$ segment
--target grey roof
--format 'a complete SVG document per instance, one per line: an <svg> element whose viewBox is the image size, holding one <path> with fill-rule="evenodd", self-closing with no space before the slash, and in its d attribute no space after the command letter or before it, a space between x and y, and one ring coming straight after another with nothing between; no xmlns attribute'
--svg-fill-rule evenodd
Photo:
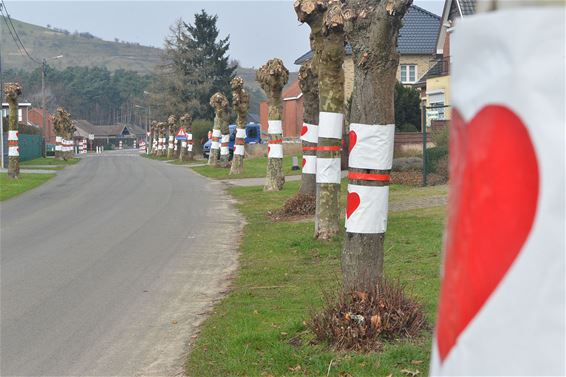
<svg viewBox="0 0 566 377"><path fill-rule="evenodd" d="M426 10L415 5L411 5L403 19L403 27L401 28L398 40L398 52L403 55L418 54L434 54L436 50L436 43L440 27L441 20L440 16L434 14ZM300 65L312 58L313 52L309 51L296 60L295 64ZM352 55L352 49L348 43L345 47L345 55Z"/></svg>
<svg viewBox="0 0 566 377"><path fill-rule="evenodd" d="M77 120L73 122L77 130L77 132L80 136L84 136L89 134L93 134L97 137L115 137L121 134L126 126L129 130L130 134L138 136L145 136L145 130L139 126L133 125L118 124L112 125L94 125L89 122L85 120Z"/></svg>
<svg viewBox="0 0 566 377"><path fill-rule="evenodd" d="M462 12L463 15L466 16L475 14L475 12L476 0L456 0L459 2Z"/></svg>

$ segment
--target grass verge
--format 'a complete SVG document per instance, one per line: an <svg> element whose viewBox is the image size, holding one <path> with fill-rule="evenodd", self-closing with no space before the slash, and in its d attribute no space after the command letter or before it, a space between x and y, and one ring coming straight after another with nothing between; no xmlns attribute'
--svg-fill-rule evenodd
<svg viewBox="0 0 566 377"><path fill-rule="evenodd" d="M21 174L19 179L15 180L8 178L7 173L2 173L0 176L0 201L3 201L23 193L39 186L55 176L55 174Z"/></svg>
<svg viewBox="0 0 566 377"><path fill-rule="evenodd" d="M322 306L322 291L336 289L340 280L340 254L342 243L342 235L325 244L313 240L313 222L270 222L265 215L266 211L276 209L298 190L299 182L289 182L282 192L264 193L261 187L232 187L231 192L247 221L241 246L240 270L230 293L217 307L203 326L186 364L187 373L192 376L366 376L401 376L403 368L427 375L431 345L431 334L428 330L416 339L387 343L381 353L335 352L326 345L313 343L314 336L306 329L304 321L310 318L310 313ZM439 268L444 212L444 208L430 208L390 214L386 243L385 270L388 277L405 283L409 293L423 304L430 324L434 321L439 284ZM412 194L426 196L419 188L393 186L391 201L401 200Z"/></svg>
<svg viewBox="0 0 566 377"><path fill-rule="evenodd" d="M29 166L53 166L54 168L60 166L73 165L79 162L81 158L72 158L66 161L64 160L57 160L51 156L46 158L39 158L31 160L20 162L20 166L23 168Z"/></svg>
<svg viewBox="0 0 566 377"><path fill-rule="evenodd" d="M244 164L244 170L242 174L235 176L229 174L231 169L224 169L205 166L194 167L193 170L198 173L204 176L215 179L230 179L253 178L260 178L266 176L267 162L267 157L260 157L254 158L245 159ZM283 160L283 168L285 176L294 175L301 175L301 170L292 171L292 156L286 156Z"/></svg>

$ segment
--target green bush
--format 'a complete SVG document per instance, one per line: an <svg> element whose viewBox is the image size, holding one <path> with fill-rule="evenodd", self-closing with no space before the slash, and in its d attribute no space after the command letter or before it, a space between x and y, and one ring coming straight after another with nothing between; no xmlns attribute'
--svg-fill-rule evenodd
<svg viewBox="0 0 566 377"><path fill-rule="evenodd" d="M427 163L429 172L436 172L439 166L439 162L443 159L448 157L448 146L438 146L431 148L427 149Z"/></svg>
<svg viewBox="0 0 566 377"><path fill-rule="evenodd" d="M213 126L213 121L206 119L197 119L193 121L192 127L194 150L195 153L201 153L202 151L201 139L209 134L207 133L212 130Z"/></svg>
<svg viewBox="0 0 566 377"><path fill-rule="evenodd" d="M443 147L448 148L449 140L449 131L448 127L444 127L440 132L434 134L432 139L436 147Z"/></svg>

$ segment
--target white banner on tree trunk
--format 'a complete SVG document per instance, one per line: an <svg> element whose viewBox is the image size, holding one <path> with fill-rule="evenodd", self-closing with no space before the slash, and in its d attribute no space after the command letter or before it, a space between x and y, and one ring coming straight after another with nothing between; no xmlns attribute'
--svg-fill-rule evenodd
<svg viewBox="0 0 566 377"><path fill-rule="evenodd" d="M18 141L19 137L18 135L18 131L13 130L9 130L8 133L8 156L11 157L19 157L19 148Z"/></svg>
<svg viewBox="0 0 566 377"><path fill-rule="evenodd" d="M236 131L236 138L241 138L245 139L246 137L246 131L247 130L238 128Z"/></svg>
<svg viewBox="0 0 566 377"><path fill-rule="evenodd" d="M353 123L350 124L349 143L350 152L349 157L349 167L363 169L386 170L390 170L392 166L394 145L394 141L395 125L369 125Z"/></svg>
<svg viewBox="0 0 566 377"><path fill-rule="evenodd" d="M283 145L281 144L269 144L268 147L268 158L283 158Z"/></svg>
<svg viewBox="0 0 566 377"><path fill-rule="evenodd" d="M188 141L192 141L193 139L193 135L194 134L191 133L187 134L187 139Z"/></svg>
<svg viewBox="0 0 566 377"><path fill-rule="evenodd" d="M303 123L303 126L301 132L301 140L307 142L316 144L318 141L318 126L313 124Z"/></svg>
<svg viewBox="0 0 566 377"><path fill-rule="evenodd" d="M237 155L241 155L241 156L245 155L245 149L244 145L235 145L235 147L234 154Z"/></svg>
<svg viewBox="0 0 566 377"><path fill-rule="evenodd" d="M341 158L316 158L316 183L331 183L336 184L340 183L341 179Z"/></svg>
<svg viewBox="0 0 566 377"><path fill-rule="evenodd" d="M193 150L193 144L189 144L187 148L189 152L192 152Z"/></svg>
<svg viewBox="0 0 566 377"><path fill-rule="evenodd" d="M302 173L305 174L316 174L316 167L317 157L315 156L304 155L302 165L303 163L302 169Z"/></svg>
<svg viewBox="0 0 566 377"><path fill-rule="evenodd" d="M453 105L450 144L450 190L442 283L431 365L431 376L518 376L565 376L565 230L565 165L564 62L566 39L564 31L565 17L564 7L549 6L496 11L459 20L450 44L453 56L452 87Z"/></svg>
<svg viewBox="0 0 566 377"><path fill-rule="evenodd" d="M283 134L282 121L280 120L268 120L268 134Z"/></svg>
<svg viewBox="0 0 566 377"><path fill-rule="evenodd" d="M340 113L324 112L320 112L319 116L319 120L318 137L323 138L342 139L342 134L344 119L344 115Z"/></svg>
<svg viewBox="0 0 566 377"><path fill-rule="evenodd" d="M346 212L346 231L351 233L372 234L385 233L387 229L388 200L389 186L365 186L349 184L348 189Z"/></svg>

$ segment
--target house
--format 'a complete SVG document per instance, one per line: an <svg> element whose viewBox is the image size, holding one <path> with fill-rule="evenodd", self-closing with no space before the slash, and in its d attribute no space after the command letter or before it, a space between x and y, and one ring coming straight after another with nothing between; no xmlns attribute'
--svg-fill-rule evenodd
<svg viewBox="0 0 566 377"><path fill-rule="evenodd" d="M32 125L29 121L29 111L32 107L31 103L23 102L22 103L18 103L18 123L21 124L28 125ZM7 118L5 117L9 117L9 104L7 103L2 103L2 117Z"/></svg>
<svg viewBox="0 0 566 377"><path fill-rule="evenodd" d="M451 120L451 103L450 70L451 61L450 48L450 37L458 19L470 16L475 14L476 0L446 0L443 10L442 21L436 44L436 53L437 57L436 62L431 68L414 86L421 90L421 98L426 101L427 111L427 124L430 125L432 120Z"/></svg>
<svg viewBox="0 0 566 377"><path fill-rule="evenodd" d="M56 144L56 139L54 127L50 114L46 111L46 119L45 123L47 129L43 130L43 110L39 108L31 108L28 112L28 118L30 123L35 125L40 128L45 139L45 143L50 144Z"/></svg>
<svg viewBox="0 0 566 377"><path fill-rule="evenodd" d="M398 51L400 55L399 67L397 73L397 79L405 85L411 86L419 81L422 76L436 63L436 45L440 23L440 17L413 4L405 14L403 27L401 28L398 40ZM299 137L302 126L302 97L293 88L298 89L298 82L290 87L284 95L285 100L283 108L284 137ZM345 45L344 71L345 75L345 97L347 102L353 93L354 78L354 64L351 45ZM313 52L309 51L296 60L294 64L301 65L312 58ZM262 118L262 129L267 129L267 118ZM267 105L261 104L265 110Z"/></svg>
<svg viewBox="0 0 566 377"><path fill-rule="evenodd" d="M301 91L298 79L288 86L282 94L282 112L283 132L284 138L295 138L299 136L302 128L303 120L303 94ZM262 132L267 134L268 126L268 103L265 101L260 104L260 123Z"/></svg>
<svg viewBox="0 0 566 377"><path fill-rule="evenodd" d="M118 146L119 142L122 141L124 147L133 147L134 140L138 141L146 138L146 130L136 125L127 124L105 125L94 125L85 120L75 120L73 123L76 129L74 136L79 139L89 139L89 135L93 135L94 139L93 145L111 145Z"/></svg>

